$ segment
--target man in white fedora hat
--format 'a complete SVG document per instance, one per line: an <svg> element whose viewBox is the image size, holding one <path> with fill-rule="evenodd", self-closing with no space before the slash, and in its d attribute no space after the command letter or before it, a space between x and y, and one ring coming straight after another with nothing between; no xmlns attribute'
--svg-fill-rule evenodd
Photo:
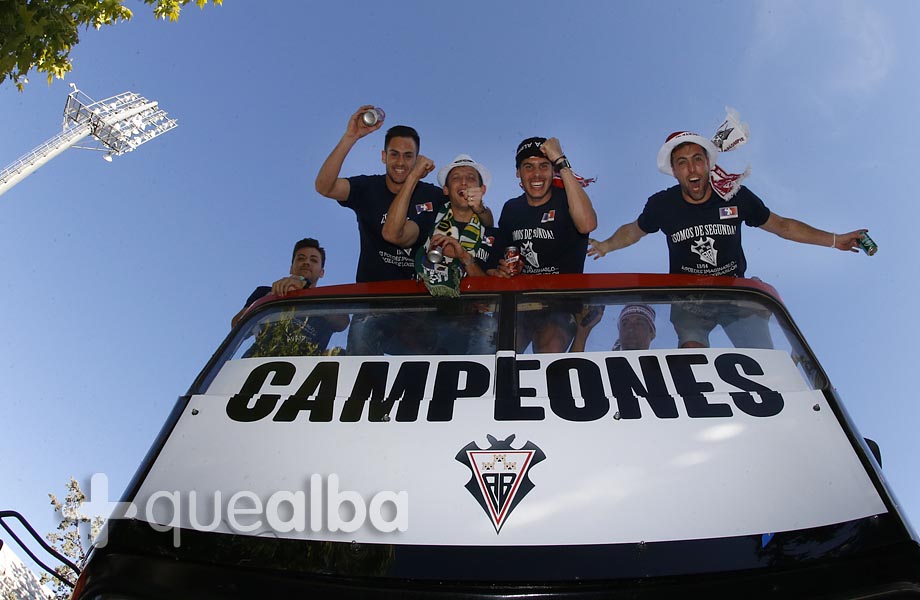
<svg viewBox="0 0 920 600"><path fill-rule="evenodd" d="M442 188L445 199L434 207L433 211L418 215L409 215L414 186L435 168L434 163L422 155L407 177L404 186L391 203L382 232L385 239L398 247L420 247L415 253L416 274L432 295L454 297L459 295L460 280L465 276L483 276L497 231L492 226L491 213L482 201L491 180L491 173L467 154L460 154L437 172L437 179ZM435 321L422 324L433 339L426 351L430 353L488 354L494 352L495 323L488 314L488 309L481 310L474 305L462 305L469 312L442 322Z"/></svg>
<svg viewBox="0 0 920 600"><path fill-rule="evenodd" d="M419 242L424 242L416 253L416 272L433 295L457 296L459 280L463 275L484 276L483 243L489 239L488 227L492 225L491 216L483 202L484 195L491 182L491 173L467 154L461 154L438 171L437 178L446 200L425 214L410 215L410 203L415 186L436 167L426 156L419 156L415 166L409 173L403 187L391 203L382 232L384 239L396 246L406 248L419 246Z"/></svg>
<svg viewBox="0 0 920 600"><path fill-rule="evenodd" d="M660 230L665 234L669 251L670 273L743 277L747 266L741 239L741 223L760 228L792 241L856 252L859 238L868 230L860 229L841 234L824 231L797 220L784 217L770 211L758 197L740 182L748 174L736 175L728 174L716 165L720 149L726 151L744 143L747 136L747 126L737 121L737 114L732 111L712 140L688 131L675 132L668 137L658 153L657 164L660 171L677 179L677 184L650 197L638 220L620 226L613 235L604 241L591 240L588 254L597 259L613 251L632 245L646 235ZM682 327L679 322L682 312L671 310L681 347L708 347L708 333L697 326ZM755 348L770 344L762 331L752 339L766 340ZM745 341L733 340L738 346Z"/></svg>

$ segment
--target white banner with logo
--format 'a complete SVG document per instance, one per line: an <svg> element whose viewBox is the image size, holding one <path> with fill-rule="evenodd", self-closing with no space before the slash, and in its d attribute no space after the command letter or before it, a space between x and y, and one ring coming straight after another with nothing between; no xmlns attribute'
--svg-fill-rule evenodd
<svg viewBox="0 0 920 600"><path fill-rule="evenodd" d="M701 349L513 356L309 357L242 359L226 363L204 394L193 397L133 501L142 520L202 530L286 538L404 544L467 545L606 544L698 539L774 533L844 522L887 511L822 393L810 389L787 354L781 351Z"/></svg>

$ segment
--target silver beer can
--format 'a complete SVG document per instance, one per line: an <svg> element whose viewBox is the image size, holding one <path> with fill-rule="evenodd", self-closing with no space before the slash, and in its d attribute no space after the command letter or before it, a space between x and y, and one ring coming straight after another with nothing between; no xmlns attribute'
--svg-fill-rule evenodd
<svg viewBox="0 0 920 600"><path fill-rule="evenodd" d="M443 254L442 249L438 246L430 248L427 252L427 260L434 264L438 264L442 262L443 258Z"/></svg>
<svg viewBox="0 0 920 600"><path fill-rule="evenodd" d="M365 125L370 127L376 125L377 123L385 120L385 114L384 110L378 107L375 107L366 111L362 115L362 120Z"/></svg>

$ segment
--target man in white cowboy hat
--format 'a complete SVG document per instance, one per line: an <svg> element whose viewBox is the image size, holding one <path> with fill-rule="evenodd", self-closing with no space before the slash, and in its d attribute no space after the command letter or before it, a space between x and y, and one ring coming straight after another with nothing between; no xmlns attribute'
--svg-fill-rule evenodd
<svg viewBox="0 0 920 600"><path fill-rule="evenodd" d="M460 154L438 171L437 178L445 197L426 218L421 216L411 220L407 216L414 185L434 169L434 163L422 155L407 177L406 182L391 204L382 233L386 240L399 247L420 247L415 254L416 272L432 295L458 297L460 280L466 275L483 277L496 234L483 201L483 197L492 180L489 171L467 154ZM484 354L494 352L494 322L488 314L474 306L465 306L467 314L454 316L445 323L428 323L424 325L433 340L425 350L429 353L457 353Z"/></svg>
<svg viewBox="0 0 920 600"><path fill-rule="evenodd" d="M670 260L670 273L744 277L746 261L742 247L741 223L760 228L789 240L857 252L858 239L868 230L861 229L842 234L824 231L794 219L783 217L770 211L758 197L739 182L745 176L727 174L716 165L720 147L726 151L745 140L733 140L728 148L725 134L732 131L724 125L712 140L688 131L672 133L660 149L657 161L660 172L677 178L678 184L650 197L637 221L621 225L612 236L603 241L591 239L588 254L597 258L635 243L647 234L661 230L666 236ZM683 311L672 308L671 320L675 325L681 347L708 347L708 332L698 327L682 327L679 322ZM762 330L752 337L754 342L732 339L738 345L765 340ZM766 340L756 348L770 344Z"/></svg>
<svg viewBox="0 0 920 600"><path fill-rule="evenodd" d="M617 322L618 337L612 348L613 351L628 350L648 350L656 335L655 319L656 315L655 311L650 305L642 303L633 303L625 305L621 310ZM603 317L605 305L596 306L588 305L576 316L577 330L569 352L584 352L587 339L590 333Z"/></svg>
<svg viewBox="0 0 920 600"><path fill-rule="evenodd" d="M436 167L429 158L420 155L414 167L407 176L405 183L390 205L382 232L384 239L400 248L414 247L423 242L417 252L416 271L433 295L455 295L454 285L441 286L444 276L457 283L462 275L485 276L482 243L489 238L487 230L492 221L482 222L488 211L482 199L491 181L491 173L467 154L461 154L438 171L437 178L446 200L425 215L410 216L410 202L415 186ZM430 255L438 260L434 263L426 259Z"/></svg>

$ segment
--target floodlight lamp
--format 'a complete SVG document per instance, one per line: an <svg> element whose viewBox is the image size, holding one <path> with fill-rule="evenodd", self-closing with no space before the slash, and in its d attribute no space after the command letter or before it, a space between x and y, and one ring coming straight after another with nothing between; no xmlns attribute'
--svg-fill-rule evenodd
<svg viewBox="0 0 920 600"><path fill-rule="evenodd" d="M0 195L66 149L72 147L99 150L105 162L112 162L114 156L135 150L140 145L177 126L176 120L169 119L165 111L160 111L158 102L149 100L133 92L126 92L101 101L96 101L80 91L75 83L67 82L72 91L68 96L65 105L62 131L0 171ZM91 135L99 145L94 147L78 146L79 141ZM161 129L154 124L165 118L167 126ZM18 82L27 82L23 77Z"/></svg>

